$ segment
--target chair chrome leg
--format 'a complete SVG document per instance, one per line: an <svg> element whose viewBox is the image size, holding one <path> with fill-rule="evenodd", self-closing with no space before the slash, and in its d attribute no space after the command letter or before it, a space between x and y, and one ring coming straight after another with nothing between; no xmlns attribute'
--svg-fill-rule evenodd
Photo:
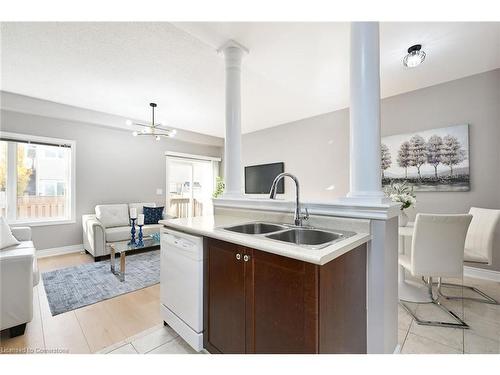
<svg viewBox="0 0 500 375"><path fill-rule="evenodd" d="M438 283L434 282L433 285L437 286L437 291L440 296L448 300L469 300L477 302L490 304L495 305L500 305L500 302L495 300L495 299L476 288L470 286L451 283L442 283L440 278ZM442 290L440 286L444 286L452 288L464 288L472 291L480 295L484 299L472 297L457 296L453 296L445 295ZM428 282L422 277L423 282L427 285Z"/></svg>
<svg viewBox="0 0 500 375"><path fill-rule="evenodd" d="M495 305L500 305L500 303L490 296L486 294L480 290L474 287L469 286L450 283L438 283L438 287L437 291L440 296L448 300L469 300L477 302ZM455 296L445 295L442 290L440 286L444 286L452 288L464 288L472 291L478 294L483 298L468 297L460 296Z"/></svg>
<svg viewBox="0 0 500 375"><path fill-rule="evenodd" d="M469 329L470 327L459 317L455 313L444 306L440 302L438 298L434 298L432 288L432 278L428 278L430 279L425 283L428 287L429 295L431 301L426 303L431 303L439 307L454 319L458 323L453 323L437 321L433 321L423 320L418 317L404 302L405 301L400 300L400 304L415 320L417 324L422 325L443 327L454 328Z"/></svg>

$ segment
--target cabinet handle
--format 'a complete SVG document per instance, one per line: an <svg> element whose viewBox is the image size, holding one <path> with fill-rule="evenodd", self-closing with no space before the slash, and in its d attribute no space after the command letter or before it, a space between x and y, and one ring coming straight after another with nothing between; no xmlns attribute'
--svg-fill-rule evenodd
<svg viewBox="0 0 500 375"><path fill-rule="evenodd" d="M236 259L239 260L241 259L241 254L237 253L236 255Z"/></svg>
<svg viewBox="0 0 500 375"><path fill-rule="evenodd" d="M250 258L250 256L248 255L244 255L244 257L243 258L245 262L248 262Z"/></svg>

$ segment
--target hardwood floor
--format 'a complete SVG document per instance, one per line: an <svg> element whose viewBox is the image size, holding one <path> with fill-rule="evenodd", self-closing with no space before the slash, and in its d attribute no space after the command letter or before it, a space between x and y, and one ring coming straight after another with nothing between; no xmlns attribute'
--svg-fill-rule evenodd
<svg viewBox="0 0 500 375"><path fill-rule="evenodd" d="M82 354L97 352L107 347L162 323L159 308L159 284L119 296L55 316L51 315L42 279L38 286L34 288L33 305L34 312L32 321L28 324L24 335L10 339L7 331L2 332L0 339L0 353L31 353L54 352ZM65 255L43 258L37 261L41 272L93 262L93 258L89 255L84 253L75 253Z"/></svg>

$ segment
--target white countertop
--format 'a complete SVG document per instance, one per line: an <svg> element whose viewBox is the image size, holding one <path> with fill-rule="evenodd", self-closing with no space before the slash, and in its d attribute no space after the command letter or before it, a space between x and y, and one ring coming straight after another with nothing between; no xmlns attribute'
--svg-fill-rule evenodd
<svg viewBox="0 0 500 375"><path fill-rule="evenodd" d="M255 235L243 234L232 232L222 229L223 227L257 221L235 216L221 215L205 216L191 218L172 219L160 220L159 223L169 228L178 230L183 232L205 236L225 241L279 255L315 264L321 265L325 264L364 243L369 241L371 237L369 233L360 233L319 250L313 250L294 245L268 239L260 235Z"/></svg>

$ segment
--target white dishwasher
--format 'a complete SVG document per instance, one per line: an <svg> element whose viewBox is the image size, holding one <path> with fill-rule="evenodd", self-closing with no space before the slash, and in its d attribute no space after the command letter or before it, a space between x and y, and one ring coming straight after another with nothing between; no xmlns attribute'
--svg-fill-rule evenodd
<svg viewBox="0 0 500 375"><path fill-rule="evenodd" d="M203 350L203 238L173 230L164 227L161 231L161 266L160 289L160 307L163 320L173 329L192 347L198 351Z"/></svg>

